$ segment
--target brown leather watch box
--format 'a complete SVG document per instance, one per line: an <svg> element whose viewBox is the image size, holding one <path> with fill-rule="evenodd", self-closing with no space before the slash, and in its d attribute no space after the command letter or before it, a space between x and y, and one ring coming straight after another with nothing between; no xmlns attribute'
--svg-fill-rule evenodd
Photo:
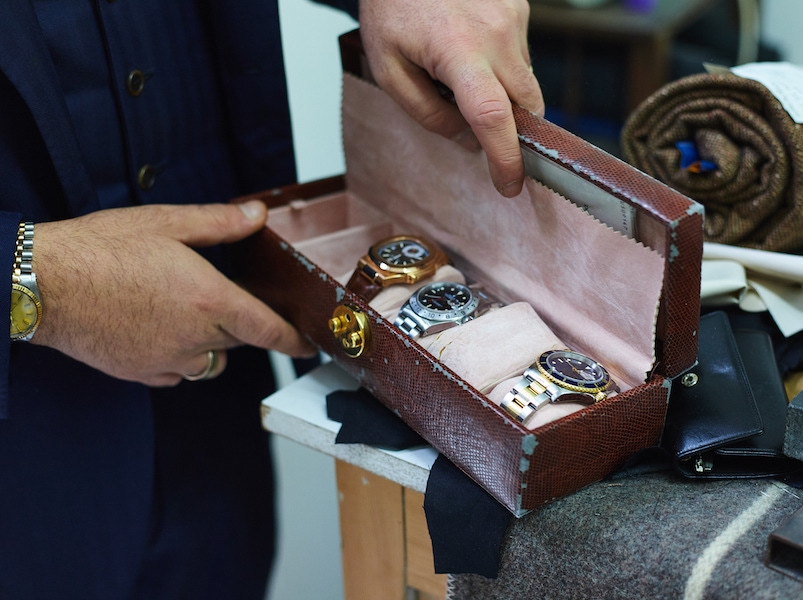
<svg viewBox="0 0 803 600"><path fill-rule="evenodd" d="M522 195L505 200L492 187L483 155L426 132L373 84L346 73L343 91L343 136L348 171L344 177L269 191L259 195L271 208L266 229L240 246L243 284L290 321L428 441L517 516L603 478L634 453L657 442L663 426L671 379L691 366L696 359L703 213L698 204L553 124L517 108L515 112L528 178ZM358 261L379 238L406 233L425 236L443 246L458 272L502 302L503 307L441 334L412 340L393 324L394 307L367 301L345 287ZM578 405L524 426L498 405L500 396L545 348L568 347L599 360L617 383L619 392L589 406ZM396 285L393 294L407 296L413 291Z"/></svg>

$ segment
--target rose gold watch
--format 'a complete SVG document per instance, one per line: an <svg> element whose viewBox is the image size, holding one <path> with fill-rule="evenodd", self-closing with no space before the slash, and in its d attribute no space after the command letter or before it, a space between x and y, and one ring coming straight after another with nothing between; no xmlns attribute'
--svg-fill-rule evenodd
<svg viewBox="0 0 803 600"><path fill-rule="evenodd" d="M367 301L373 299L383 288L397 284L411 284L434 275L438 268L451 262L444 251L436 244L426 238L409 235L400 235L383 239L371 246L367 254L360 259L356 268L346 286L347 289L360 295Z"/></svg>

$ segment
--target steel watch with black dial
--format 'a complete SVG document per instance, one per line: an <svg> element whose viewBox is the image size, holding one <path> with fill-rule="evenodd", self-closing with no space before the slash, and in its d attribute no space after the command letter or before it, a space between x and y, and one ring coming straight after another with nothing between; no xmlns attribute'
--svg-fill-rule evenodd
<svg viewBox="0 0 803 600"><path fill-rule="evenodd" d="M350 290L360 295L366 300L371 301L383 288L396 284L411 284L434 275L438 268L449 263L449 259L443 250L435 243L425 238L411 235L400 235L382 239L371 247L367 254L360 259L356 268L346 286Z"/></svg>
<svg viewBox="0 0 803 600"><path fill-rule="evenodd" d="M590 405L604 399L616 388L605 367L595 360L581 353L570 350L551 350L541 354L537 361L526 370L522 378L504 397L501 404L517 421L526 424L540 408L549 403L562 402L574 402Z"/></svg>
<svg viewBox="0 0 803 600"><path fill-rule="evenodd" d="M401 308L394 324L410 337L415 338L439 332L474 319L492 307L493 303L486 294L477 288L460 283L440 281L428 284L413 293Z"/></svg>

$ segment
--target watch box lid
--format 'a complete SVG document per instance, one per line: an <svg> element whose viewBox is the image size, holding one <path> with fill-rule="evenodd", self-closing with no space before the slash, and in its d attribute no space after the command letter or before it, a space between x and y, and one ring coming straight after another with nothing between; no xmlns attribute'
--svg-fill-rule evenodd
<svg viewBox="0 0 803 600"><path fill-rule="evenodd" d="M514 104L514 112L527 175L576 204L608 226L656 251L664 260L663 283L653 330L654 365L651 370L671 379L695 364L697 352L697 332L700 309L700 280L704 210L702 205L584 140ZM441 240L446 232L437 223L451 223L456 219L471 222L461 230L481 232L489 226L475 215L474 191L449 180L450 190L436 181L431 198L416 205L423 210L417 217L407 208L407 201L415 202L421 196L414 191L398 189L404 184L391 183L379 169L374 177L369 173L361 182L351 166L371 159L372 143L381 145L393 138L393 131L365 142L365 130L352 135L347 112L351 101L361 102L359 91L346 98L348 87L344 81L344 141L347 164L346 180L348 189L381 205L381 209L403 223L413 219L413 225ZM357 30L343 35L340 40L344 71L367 83L372 81ZM456 201L468 205L464 213L439 211L442 194L464 195ZM409 168L400 157L394 167L400 180L417 178L423 169ZM506 199L491 192L488 202L500 203L507 210ZM452 251L461 251L460 236L455 234ZM632 277L633 290L638 290L640 276ZM604 319L607 311L598 309L599 318ZM603 294L592 287L589 296ZM392 119L379 125L391 127Z"/></svg>

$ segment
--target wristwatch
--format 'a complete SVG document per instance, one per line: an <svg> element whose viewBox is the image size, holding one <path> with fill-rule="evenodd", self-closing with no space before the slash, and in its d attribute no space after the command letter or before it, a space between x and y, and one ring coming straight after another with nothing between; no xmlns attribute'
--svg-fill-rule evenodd
<svg viewBox="0 0 803 600"><path fill-rule="evenodd" d="M35 275L32 270L34 223L20 223L17 239L14 266L12 274L12 284L10 318L10 335L12 340L25 341L31 340L42 318L42 305Z"/></svg>
<svg viewBox="0 0 803 600"><path fill-rule="evenodd" d="M411 295L401 308L394 322L403 332L413 338L440 332L478 317L492 307L494 303L487 295L478 288L459 283L439 281L425 285Z"/></svg>
<svg viewBox="0 0 803 600"><path fill-rule="evenodd" d="M370 301L385 287L396 284L411 284L434 275L438 268L449 263L449 259L443 250L434 243L424 238L408 235L400 235L384 239L371 246L367 254L360 259L356 268L345 288L362 296L365 300Z"/></svg>
<svg viewBox="0 0 803 600"><path fill-rule="evenodd" d="M541 407L549 403L562 402L575 402L590 405L606 398L615 387L607 370L598 362L578 352L570 350L551 350L543 353L533 365L525 371L523 377L504 397L501 404L517 421L526 424Z"/></svg>

